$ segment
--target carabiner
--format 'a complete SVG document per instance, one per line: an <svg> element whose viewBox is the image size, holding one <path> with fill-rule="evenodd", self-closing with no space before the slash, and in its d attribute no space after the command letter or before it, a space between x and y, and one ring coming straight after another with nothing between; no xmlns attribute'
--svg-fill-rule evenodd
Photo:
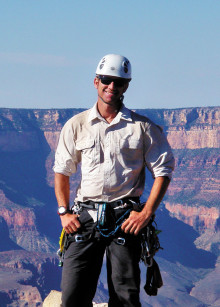
<svg viewBox="0 0 220 307"><path fill-rule="evenodd" d="M125 238L119 237L118 236L116 243L120 245L125 245Z"/></svg>
<svg viewBox="0 0 220 307"><path fill-rule="evenodd" d="M78 242L76 243L80 242L84 242L85 241L85 237L83 235L77 234L75 236L75 242Z"/></svg>

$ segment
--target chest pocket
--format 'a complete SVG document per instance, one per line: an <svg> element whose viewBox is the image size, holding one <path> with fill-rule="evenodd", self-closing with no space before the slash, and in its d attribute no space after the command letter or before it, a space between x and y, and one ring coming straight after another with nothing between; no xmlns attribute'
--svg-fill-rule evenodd
<svg viewBox="0 0 220 307"><path fill-rule="evenodd" d="M136 139L120 139L116 147L116 153L123 156L126 159L132 160L140 156L142 149L142 144L140 140Z"/></svg>
<svg viewBox="0 0 220 307"><path fill-rule="evenodd" d="M98 148L94 139L83 139L83 140L76 142L76 149L81 152L81 160L82 164L86 167L89 167L94 166L95 163L98 163L98 158L99 154L98 152Z"/></svg>

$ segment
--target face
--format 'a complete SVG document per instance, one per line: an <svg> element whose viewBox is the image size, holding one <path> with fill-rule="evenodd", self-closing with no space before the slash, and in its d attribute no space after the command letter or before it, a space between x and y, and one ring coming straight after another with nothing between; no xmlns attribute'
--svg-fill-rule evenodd
<svg viewBox="0 0 220 307"><path fill-rule="evenodd" d="M111 106L116 106L119 104L120 100L120 98L127 89L129 84L128 82L124 84L117 84L117 80L121 80L121 78L114 77L110 77L109 75L108 79L111 79L112 82L108 84L103 84L101 80L97 76L94 80L94 85L98 92L98 102L102 102L101 101ZM113 81L115 80L116 82Z"/></svg>

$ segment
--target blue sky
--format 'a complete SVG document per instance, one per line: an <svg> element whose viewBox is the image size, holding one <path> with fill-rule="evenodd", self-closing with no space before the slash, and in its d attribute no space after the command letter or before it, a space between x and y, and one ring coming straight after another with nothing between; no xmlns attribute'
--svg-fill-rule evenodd
<svg viewBox="0 0 220 307"><path fill-rule="evenodd" d="M96 100L96 91L93 85L96 67L102 56L109 53L118 53L128 57L132 65L133 79L128 90L125 95L125 104L131 108L175 108L213 106L220 106L220 0L114 0L109 1L101 0L94 1L90 0L79 1L73 0L0 0L0 107L27 108L90 108Z"/></svg>

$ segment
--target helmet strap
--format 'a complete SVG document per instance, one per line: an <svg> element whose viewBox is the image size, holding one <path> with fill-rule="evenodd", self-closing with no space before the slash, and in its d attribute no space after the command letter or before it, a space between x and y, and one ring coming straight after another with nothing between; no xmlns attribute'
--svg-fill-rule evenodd
<svg viewBox="0 0 220 307"><path fill-rule="evenodd" d="M122 105L124 99L124 95L122 95L119 99L121 102Z"/></svg>
<svg viewBox="0 0 220 307"><path fill-rule="evenodd" d="M124 95L121 95L121 96L118 101L120 102L119 106L117 111L119 111L122 105L124 99ZM104 100L99 94L98 96L102 101L104 103L110 106L111 106L111 104L105 101Z"/></svg>

